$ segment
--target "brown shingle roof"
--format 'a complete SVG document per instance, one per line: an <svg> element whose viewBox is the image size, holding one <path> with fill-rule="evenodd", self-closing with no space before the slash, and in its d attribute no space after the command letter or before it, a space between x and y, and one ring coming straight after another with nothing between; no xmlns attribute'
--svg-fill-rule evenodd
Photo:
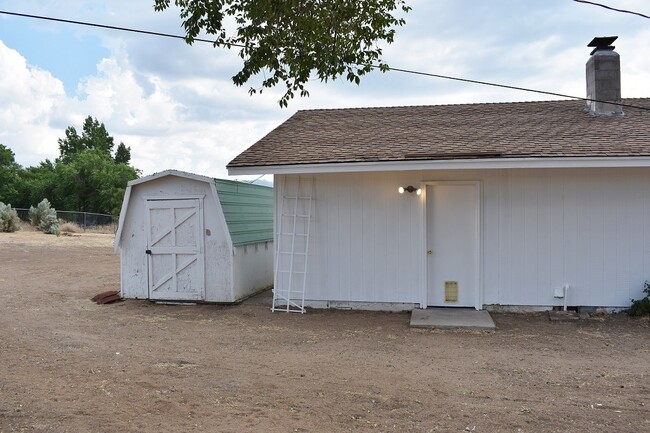
<svg viewBox="0 0 650 433"><path fill-rule="evenodd" d="M586 112L584 101L561 101L475 104L402 107L317 110L300 111L230 162L228 168L279 165L452 159L478 158L617 157L650 156L650 111L624 107L625 115L595 117ZM624 104L650 108L650 98L624 99Z"/></svg>

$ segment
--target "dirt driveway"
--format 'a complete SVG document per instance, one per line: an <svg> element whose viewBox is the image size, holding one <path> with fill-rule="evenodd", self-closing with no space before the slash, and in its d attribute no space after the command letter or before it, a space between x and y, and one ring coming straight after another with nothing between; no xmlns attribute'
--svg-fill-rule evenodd
<svg viewBox="0 0 650 433"><path fill-rule="evenodd" d="M112 235L93 234L59 238L32 232L0 233L0 432L438 432L650 432L650 328L647 319L633 320L624 315L591 318L574 323L550 323L545 315L493 315L499 330L491 332L429 331L408 328L408 314L313 310L304 316L272 313L264 306L162 306L139 300L99 306L89 300L96 292L119 288L119 259L112 253Z"/></svg>

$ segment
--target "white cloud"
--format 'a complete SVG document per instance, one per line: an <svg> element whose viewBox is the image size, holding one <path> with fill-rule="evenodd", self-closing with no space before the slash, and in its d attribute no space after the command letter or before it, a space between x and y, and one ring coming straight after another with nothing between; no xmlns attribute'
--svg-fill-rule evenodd
<svg viewBox="0 0 650 433"><path fill-rule="evenodd" d="M621 84L623 97L650 97L650 81L648 78L650 74L650 57L648 54L648 41L650 41L650 29L643 29L637 33L634 37L624 41L619 41L617 50L621 56Z"/></svg>
<svg viewBox="0 0 650 433"><path fill-rule="evenodd" d="M62 82L56 79L48 72L29 66L24 58L17 52L8 47L0 40L0 107L0 142L11 148L21 159L32 165L47 157L52 159L58 152L58 146L56 142L56 137L48 126L50 116L57 108L65 97Z"/></svg>

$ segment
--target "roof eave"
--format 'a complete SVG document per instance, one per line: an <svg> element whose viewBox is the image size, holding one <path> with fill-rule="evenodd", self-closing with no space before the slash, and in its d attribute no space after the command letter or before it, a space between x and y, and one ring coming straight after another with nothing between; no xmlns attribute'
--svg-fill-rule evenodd
<svg viewBox="0 0 650 433"><path fill-rule="evenodd" d="M173 176L195 180L203 182L210 183L214 181L214 178L209 177L196 174L173 169L168 169L163 171L155 173L132 180L128 182L128 186L134 186L139 184L149 182L161 178L169 176Z"/></svg>
<svg viewBox="0 0 650 433"><path fill-rule="evenodd" d="M227 166L229 175L289 174L341 173L352 172L397 171L437 170L503 169L528 168L604 168L627 167L650 167L650 156L632 157L569 157L519 158L459 159L366 162L328 163L242 166Z"/></svg>

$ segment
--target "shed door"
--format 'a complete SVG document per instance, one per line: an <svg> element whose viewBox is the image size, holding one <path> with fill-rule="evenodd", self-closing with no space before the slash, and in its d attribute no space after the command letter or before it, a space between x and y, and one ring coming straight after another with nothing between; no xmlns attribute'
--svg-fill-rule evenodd
<svg viewBox="0 0 650 433"><path fill-rule="evenodd" d="M427 186L426 198L428 267L427 274L427 305L434 306L478 307L479 263L479 199L477 183L448 184L442 183Z"/></svg>
<svg viewBox="0 0 650 433"><path fill-rule="evenodd" d="M155 300L204 300L204 260L203 235L201 204L199 199L183 199L181 200L147 200L147 230L148 244L145 252L148 254L149 298Z"/></svg>

